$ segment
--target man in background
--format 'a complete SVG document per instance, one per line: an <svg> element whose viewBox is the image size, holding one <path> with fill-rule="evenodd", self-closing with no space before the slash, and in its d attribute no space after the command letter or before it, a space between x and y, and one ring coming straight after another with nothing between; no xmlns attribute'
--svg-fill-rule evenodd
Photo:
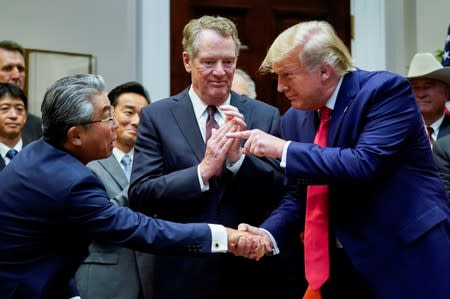
<svg viewBox="0 0 450 299"><path fill-rule="evenodd" d="M153 267L152 255L117 246L104 244L100 241L94 241L89 248L89 255L83 262L77 272L76 277L78 288L83 299L98 299L102 298L117 299L151 299ZM142 108L150 103L149 95L141 84L133 81L122 84L111 90L108 94L109 101L114 109L114 120L117 125L115 130L117 137L112 155L105 159L92 161L86 165L104 184L111 201L116 205L128 207L128 197L129 177L134 154L134 146L136 142L137 130L139 123L139 114Z"/></svg>
<svg viewBox="0 0 450 299"><path fill-rule="evenodd" d="M279 136L279 111L274 107L257 100L250 99L231 92L231 86L239 52L240 44L236 27L228 18L204 16L191 20L184 28L182 57L185 69L191 76L192 85L179 94L157 101L142 109L129 192L130 208L158 218L181 222L210 222L235 227L245 220L258 225L278 203L283 190L284 175L279 165L279 160L241 154L240 142L229 142L224 134L247 128L255 128ZM301 293L302 281L302 257L296 246L273 260L263 258L260 263L229 255L200 257L155 256L154 299L200 299L297 298ZM249 279L257 284L249 287ZM292 238L298 241L298 237L294 234Z"/></svg>
<svg viewBox="0 0 450 299"><path fill-rule="evenodd" d="M233 78L231 90L232 90L237 93L244 96L255 99L257 95L256 92L255 82L252 79L244 70L237 68L235 71L234 77Z"/></svg>
<svg viewBox="0 0 450 299"><path fill-rule="evenodd" d="M431 53L417 53L413 58L411 62L407 77L410 81L421 114L425 123L426 129L430 139L432 145L437 139L450 133L450 116L445 113L445 105L447 100L450 96L450 67L443 67Z"/></svg>
<svg viewBox="0 0 450 299"><path fill-rule="evenodd" d="M27 99L22 90L17 85L6 83L0 83L0 155L1 153L0 162L0 171L15 157L17 153L21 151L23 147L31 141L23 137L23 128L27 119L26 106Z"/></svg>
<svg viewBox="0 0 450 299"><path fill-rule="evenodd" d="M25 51L21 45L13 41L8 40L0 41L0 83L9 83L17 85L23 90L24 90L26 74L25 58L24 60ZM29 112L27 114L27 119L23 131L24 138L31 141L38 139L42 136L41 118ZM28 102L25 103L25 108L28 109Z"/></svg>

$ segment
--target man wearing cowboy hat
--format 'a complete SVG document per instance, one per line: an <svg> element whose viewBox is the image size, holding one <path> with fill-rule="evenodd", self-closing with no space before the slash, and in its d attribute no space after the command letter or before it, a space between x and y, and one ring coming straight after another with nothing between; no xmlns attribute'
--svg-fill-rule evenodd
<svg viewBox="0 0 450 299"><path fill-rule="evenodd" d="M441 137L450 134L450 116L446 115L445 110L445 104L450 95L450 67L443 67L431 53L417 53L412 59L407 77L410 81L421 113L432 143Z"/></svg>

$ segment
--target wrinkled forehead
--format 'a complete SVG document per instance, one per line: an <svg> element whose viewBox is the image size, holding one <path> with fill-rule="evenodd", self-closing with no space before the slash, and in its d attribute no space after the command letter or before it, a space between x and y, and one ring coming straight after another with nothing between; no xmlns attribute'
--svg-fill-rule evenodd
<svg viewBox="0 0 450 299"><path fill-rule="evenodd" d="M24 65L24 58L20 52L16 51L12 51L0 48L0 63L3 64L17 64Z"/></svg>

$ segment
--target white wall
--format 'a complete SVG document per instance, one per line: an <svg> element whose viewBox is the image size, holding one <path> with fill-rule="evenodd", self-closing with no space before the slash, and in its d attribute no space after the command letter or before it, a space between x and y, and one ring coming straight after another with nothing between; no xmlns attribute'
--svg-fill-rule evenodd
<svg viewBox="0 0 450 299"><path fill-rule="evenodd" d="M137 17L136 0L129 0L125 1L119 0L61 0L57 1L51 0L0 0L0 39L11 39L21 43L25 48L30 48L91 54L96 57L97 73L104 76L107 86L111 87L129 80L137 80L137 63L136 50L137 36L136 21Z"/></svg>
<svg viewBox="0 0 450 299"><path fill-rule="evenodd" d="M386 69L403 75L407 74L409 63L416 52L434 52L439 49L443 49L447 33L447 29L450 22L450 1L446 0L351 0L351 11L355 21L355 35L352 41L352 53L356 66L368 69Z"/></svg>
<svg viewBox="0 0 450 299"><path fill-rule="evenodd" d="M443 49L447 32L448 26L450 22L450 0L415 0L416 4L416 14L415 16L417 24L417 50L420 52L434 52L439 49Z"/></svg>

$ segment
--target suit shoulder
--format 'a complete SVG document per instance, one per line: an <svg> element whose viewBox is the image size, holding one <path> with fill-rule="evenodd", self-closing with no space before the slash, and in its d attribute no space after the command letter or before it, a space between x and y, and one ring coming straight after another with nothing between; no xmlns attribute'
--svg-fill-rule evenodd
<svg viewBox="0 0 450 299"><path fill-rule="evenodd" d="M447 135L437 139L435 143L435 145L436 145L443 148L450 148L450 135Z"/></svg>
<svg viewBox="0 0 450 299"><path fill-rule="evenodd" d="M391 86L401 84L405 84L409 85L409 81L404 77L398 74L388 71L382 70L384 71L372 71L358 70L357 72L359 75L360 81L364 83L369 83L373 86L382 85L389 85Z"/></svg>
<svg viewBox="0 0 450 299"><path fill-rule="evenodd" d="M279 114L279 112L278 108L274 106L260 100L256 99L248 99L246 103L250 106L252 110L265 111L269 112L270 113Z"/></svg>

